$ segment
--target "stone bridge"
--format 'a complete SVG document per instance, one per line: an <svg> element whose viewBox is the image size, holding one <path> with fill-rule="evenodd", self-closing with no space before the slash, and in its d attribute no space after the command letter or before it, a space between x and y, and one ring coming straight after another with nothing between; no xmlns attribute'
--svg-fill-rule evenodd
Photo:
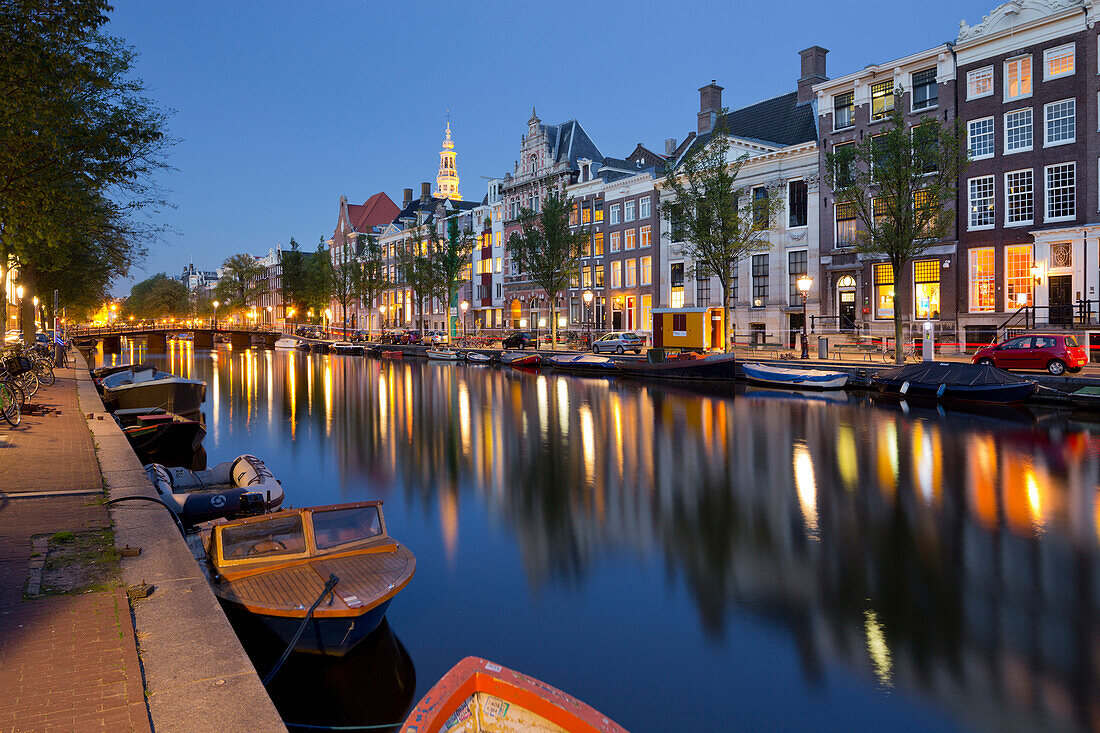
<svg viewBox="0 0 1100 733"><path fill-rule="evenodd" d="M70 329L69 334L73 339L96 338L103 342L105 352L116 353L121 350L122 337L145 340L147 350L154 353L167 351L167 339L172 335L193 334L194 348L214 348L215 335L227 335L233 348L240 349L256 346L266 349L274 348L275 341L285 335L293 336L270 327L244 326L212 326L160 325L154 326L125 324L100 327Z"/></svg>

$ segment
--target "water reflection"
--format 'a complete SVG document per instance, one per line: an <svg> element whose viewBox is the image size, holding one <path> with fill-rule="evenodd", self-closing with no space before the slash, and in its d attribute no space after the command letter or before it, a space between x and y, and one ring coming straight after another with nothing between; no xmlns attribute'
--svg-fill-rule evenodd
<svg viewBox="0 0 1100 733"><path fill-rule="evenodd" d="M526 669L587 700L634 731L719 727L735 717L751 728L785 722L821 729L823 710L862 727L939 728L949 724L978 728L1088 729L1100 716L1097 693L1100 508L1097 504L1098 446L1094 432L1059 415L1013 411L961 413L921 404L872 403L853 393L838 404L751 392L742 396L491 368L270 352L193 352L186 347L162 359L210 382L209 440L221 451L267 450L295 505L387 496L389 522L418 553L418 577L393 607L422 672L421 692L463 653L492 656L495 643L509 665ZM672 712L655 694L638 693L652 679L669 694L690 694L706 703ZM757 646L779 636L794 648L794 665L764 659ZM780 665L771 678L753 671L768 663ZM690 599L697 621L684 615L682 599ZM467 599L471 583L485 590Z"/></svg>

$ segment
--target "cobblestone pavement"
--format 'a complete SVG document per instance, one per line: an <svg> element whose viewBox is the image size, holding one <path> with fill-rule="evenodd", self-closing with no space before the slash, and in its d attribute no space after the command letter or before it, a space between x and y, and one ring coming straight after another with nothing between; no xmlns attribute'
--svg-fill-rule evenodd
<svg viewBox="0 0 1100 733"><path fill-rule="evenodd" d="M127 595L121 587L83 593L22 601L32 559L32 538L62 531L78 532L109 527L109 518L100 493L31 498L19 492L100 491L102 483L91 437L77 406L73 369L59 370L56 385L42 388L32 400L60 411L60 415L26 416L18 429L0 428L0 733L31 731L151 731Z"/></svg>

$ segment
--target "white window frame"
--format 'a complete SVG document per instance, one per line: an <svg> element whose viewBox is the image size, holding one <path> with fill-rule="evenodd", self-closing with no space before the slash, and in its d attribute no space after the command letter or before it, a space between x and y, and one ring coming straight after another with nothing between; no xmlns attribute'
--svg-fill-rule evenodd
<svg viewBox="0 0 1100 733"><path fill-rule="evenodd" d="M969 313L988 313L995 312L996 308L996 248L992 246L982 246L968 249L967 274L967 290L968 292L967 305ZM975 300L973 290L974 285L973 278L973 266L974 255L981 251L988 251L993 252L994 257L993 262L993 270L992 283L994 290L993 304L989 307L985 308L975 307Z"/></svg>
<svg viewBox="0 0 1100 733"><path fill-rule="evenodd" d="M1044 198L1044 222L1061 222L1074 220L1077 216L1076 161L1064 161L1062 162L1044 166L1043 172ZM1050 197L1049 172L1051 169L1064 167L1071 166L1073 173L1071 179L1073 183L1072 191L1073 193L1073 213L1056 217L1050 216L1050 209L1051 201Z"/></svg>
<svg viewBox="0 0 1100 733"><path fill-rule="evenodd" d="M971 126L977 123L991 122L991 134L993 137L992 152L985 154L972 156L971 160L979 160L991 158L995 155L996 149L995 133L996 127L994 115L982 118L975 119L967 122L967 147L968 151L972 151L973 147L971 143L972 139Z"/></svg>
<svg viewBox="0 0 1100 733"><path fill-rule="evenodd" d="M612 204L609 208L609 225L620 224L621 212L620 204Z"/></svg>
<svg viewBox="0 0 1100 733"><path fill-rule="evenodd" d="M1003 116L1003 154L1007 155L1031 151L1034 149L1034 140L1035 136L1034 125L1034 110L1031 108L1022 108L1005 112ZM1010 136L1008 124L1009 116L1028 111L1031 115L1031 144L1025 147L1021 147L1013 149L1009 149Z"/></svg>
<svg viewBox="0 0 1100 733"><path fill-rule="evenodd" d="M1027 168L1004 172L1004 181L1003 185L1004 193L1004 226L1007 228L1012 227L1029 226L1034 223L1035 199L1035 192L1034 169ZM1027 220L1015 222L1010 222L1008 219L1011 209L1009 198L1008 176L1025 172L1030 173L1032 188L1031 195L1032 199L1031 212L1031 218Z"/></svg>
<svg viewBox="0 0 1100 733"><path fill-rule="evenodd" d="M1007 102L1030 98L1034 92L1034 66L1031 54L1024 54L1005 60L1003 66L1004 71L1003 88L1003 102ZM1024 61L1024 59L1028 59L1030 63L1030 80L1031 90L1027 93L1014 96L1009 96L1009 65L1015 63Z"/></svg>
<svg viewBox="0 0 1100 733"><path fill-rule="evenodd" d="M909 74L910 92L910 112L924 112L938 108L938 70L934 67L916 71ZM925 72L930 70L933 71L933 85L937 87L937 102L921 107L915 107L915 90L916 86L913 81L914 74Z"/></svg>
<svg viewBox="0 0 1100 733"><path fill-rule="evenodd" d="M1045 104L1043 110L1043 121L1044 147L1052 147L1069 144L1076 142L1076 97L1066 98ZM1073 117L1074 133L1072 138L1051 142L1049 139L1049 121L1048 117L1049 111L1054 105L1063 104L1067 102L1073 102Z"/></svg>
<svg viewBox="0 0 1100 733"><path fill-rule="evenodd" d="M652 216L651 197L647 196L639 199L638 210L638 216L639 220L643 219L647 219ZM643 214L643 210L646 212Z"/></svg>
<svg viewBox="0 0 1100 733"><path fill-rule="evenodd" d="M637 208L636 200L629 200L623 203L623 223L628 223L636 220Z"/></svg>
<svg viewBox="0 0 1100 733"><path fill-rule="evenodd" d="M992 65L969 71L967 74L967 100L978 99L994 95L994 67ZM988 74L989 80L989 91L981 94L971 94L972 83L977 76Z"/></svg>
<svg viewBox="0 0 1100 733"><path fill-rule="evenodd" d="M785 270L784 287L786 298L788 302L788 307L795 307L801 304L801 299L800 295L797 303L790 303L790 298L789 287L791 271L790 263L792 254L801 253L805 253L807 261L806 264L807 275L810 270L810 264L808 248L799 248L795 249L787 250Z"/></svg>
<svg viewBox="0 0 1100 733"><path fill-rule="evenodd" d="M1044 50L1043 55L1043 82L1074 75L1076 68L1076 59L1075 42L1070 43ZM1048 74L1050 58L1057 53L1068 49L1073 57L1073 70L1053 75Z"/></svg>
<svg viewBox="0 0 1100 733"><path fill-rule="evenodd" d="M968 231L976 231L993 229L996 224L995 202L996 198L996 175L988 175L986 176L978 176L968 179L967 184L967 194L968 208L967 227ZM973 188L972 186L974 182L983 181L987 179L992 183L993 189L991 195L991 200L994 206L993 220L990 224L974 225L973 220L974 210Z"/></svg>

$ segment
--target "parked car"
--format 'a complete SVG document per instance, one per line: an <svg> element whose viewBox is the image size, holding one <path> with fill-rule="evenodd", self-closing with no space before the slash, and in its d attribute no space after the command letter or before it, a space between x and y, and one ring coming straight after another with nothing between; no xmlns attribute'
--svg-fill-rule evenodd
<svg viewBox="0 0 1100 733"><path fill-rule="evenodd" d="M443 330L429 330L425 332L424 339L434 345L439 344L445 344L449 342L449 336L447 332Z"/></svg>
<svg viewBox="0 0 1100 733"><path fill-rule="evenodd" d="M629 350L634 351L635 354L641 354L643 343L641 337L632 332L611 332L606 334L592 344L593 353L611 352L622 354Z"/></svg>
<svg viewBox="0 0 1100 733"><path fill-rule="evenodd" d="M528 347L537 348L537 344L535 339L531 333L523 331L515 331L504 338L502 342L502 346L507 349L512 348L524 349Z"/></svg>
<svg viewBox="0 0 1100 733"><path fill-rule="evenodd" d="M1061 334L1031 334L1010 339L1002 343L986 347L977 351L972 358L972 363L992 365L1002 369L1046 370L1053 375L1060 375L1067 371L1074 373L1079 372L1084 365L1088 363L1088 355L1086 349L1078 344L1074 336Z"/></svg>
<svg viewBox="0 0 1100 733"><path fill-rule="evenodd" d="M422 343L422 339L420 331L412 329L404 331L401 335L396 343L414 345L418 345Z"/></svg>

